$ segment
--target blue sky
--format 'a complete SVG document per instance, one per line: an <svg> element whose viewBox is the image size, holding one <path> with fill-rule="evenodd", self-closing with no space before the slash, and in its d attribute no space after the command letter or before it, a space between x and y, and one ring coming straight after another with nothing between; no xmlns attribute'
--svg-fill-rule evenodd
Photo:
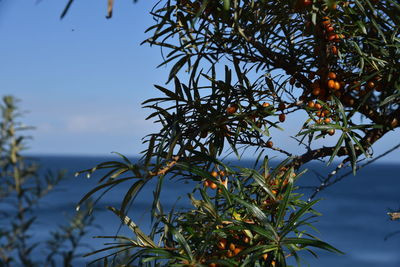
<svg viewBox="0 0 400 267"><path fill-rule="evenodd" d="M159 95L152 84L163 84L166 80L169 68L155 68L161 61L160 49L139 45L147 36L143 31L152 24L152 19L148 13L155 1L142 0L135 4L128 0L115 2L113 19L106 20L106 0L93 0L77 1L73 4L68 15L61 21L59 17L67 1L36 0L0 0L0 7L0 95L11 94L21 99L21 108L29 112L24 117L24 123L37 127L31 134L35 137L30 145L32 154L106 155L113 151L134 155L144 148L140 141L144 135L157 130L157 126L144 120L149 111L141 109L140 104L145 99ZM375 150L377 155L396 143L398 131L389 135L377 144ZM296 149L297 144L281 132L274 141L286 148ZM288 118L288 132L299 127L299 117ZM384 160L398 162L400 152L396 151ZM327 145L332 144L335 139L329 139Z"/></svg>

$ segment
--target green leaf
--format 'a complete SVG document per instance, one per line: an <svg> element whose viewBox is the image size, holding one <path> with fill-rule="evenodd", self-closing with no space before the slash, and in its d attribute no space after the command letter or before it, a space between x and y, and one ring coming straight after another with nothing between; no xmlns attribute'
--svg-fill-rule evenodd
<svg viewBox="0 0 400 267"><path fill-rule="evenodd" d="M273 232L275 237L278 237L278 235L274 228L271 224L268 218L260 208L255 205L251 203L249 203L242 199L234 195L231 198L240 204L244 206L261 222L272 232Z"/></svg>
<svg viewBox="0 0 400 267"><path fill-rule="evenodd" d="M74 0L69 0L62 13L61 14L60 19L63 19L68 12Z"/></svg>
<svg viewBox="0 0 400 267"><path fill-rule="evenodd" d="M123 214L127 213L126 212L126 209L129 204L131 201L131 200L135 198L137 194L142 188L146 183L147 181L143 179L139 179L141 180L136 181L129 189L125 195L121 204L120 212Z"/></svg>
<svg viewBox="0 0 400 267"><path fill-rule="evenodd" d="M289 179L289 183L287 185L285 195L282 201L280 201L279 205L278 205L276 217L275 227L278 228L281 223L283 222L285 213L286 213L288 205L289 205L290 195L291 197L293 186L293 181L290 177ZM290 172L286 172L289 174L284 176L289 176L290 174ZM288 178L286 177L285 177L286 179Z"/></svg>
<svg viewBox="0 0 400 267"><path fill-rule="evenodd" d="M108 182L98 186L91 190L86 194L82 198L78 203L76 209L78 212L81 204L85 201L91 196L98 191L104 188L116 185L123 182L136 178L137 177L126 177L128 178L123 178L116 180L112 180Z"/></svg>
<svg viewBox="0 0 400 267"><path fill-rule="evenodd" d="M188 60L190 57L186 55L185 55L178 61L176 63L171 69L167 82L167 83L174 78L179 71L184 65Z"/></svg>
<svg viewBox="0 0 400 267"><path fill-rule="evenodd" d="M343 105L339 99L335 96L333 96L333 100L334 98L336 105L337 103L338 110L341 115L343 124L343 127L347 128L348 126L347 118Z"/></svg>
<svg viewBox="0 0 400 267"><path fill-rule="evenodd" d="M281 235L282 237L286 235L291 231L297 228L298 227L296 223L298 219L304 215L305 213L310 212L311 207L316 204L320 200L314 200L304 205L301 209L294 213L294 214L289 220L286 225L287 226L284 226L281 232Z"/></svg>
<svg viewBox="0 0 400 267"><path fill-rule="evenodd" d="M170 230L177 240L178 242L182 247L185 251L187 256L191 259L189 260L193 260L193 255L190 247L183 235L171 225L170 226Z"/></svg>
<svg viewBox="0 0 400 267"><path fill-rule="evenodd" d="M344 254L343 252L324 242L319 240L314 239L300 238L285 238L281 241L283 245L284 244L291 244L309 246L316 247L321 249L340 254Z"/></svg>
<svg viewBox="0 0 400 267"><path fill-rule="evenodd" d="M138 239L144 246L154 248L158 248L155 244L152 239L142 232L141 230L130 218L113 207L107 207L107 208L119 217L120 217L124 224L128 226L136 235Z"/></svg>
<svg viewBox="0 0 400 267"><path fill-rule="evenodd" d="M230 7L230 0L223 0L224 2L223 8L225 11L229 11Z"/></svg>
<svg viewBox="0 0 400 267"><path fill-rule="evenodd" d="M340 137L331 156L330 157L329 161L328 161L327 165L330 165L333 161L342 145L346 135L347 134L343 132Z"/></svg>
<svg viewBox="0 0 400 267"><path fill-rule="evenodd" d="M250 176L254 178L254 179L261 187L271 198L275 200L276 198L275 196L269 188L267 183L265 182L265 178L261 175L255 170L246 168L242 168L244 169L241 169L243 177L244 176Z"/></svg>
<svg viewBox="0 0 400 267"><path fill-rule="evenodd" d="M158 85L154 85L154 87L155 87L169 97L174 100L181 100L181 99L178 95L171 91L163 87Z"/></svg>

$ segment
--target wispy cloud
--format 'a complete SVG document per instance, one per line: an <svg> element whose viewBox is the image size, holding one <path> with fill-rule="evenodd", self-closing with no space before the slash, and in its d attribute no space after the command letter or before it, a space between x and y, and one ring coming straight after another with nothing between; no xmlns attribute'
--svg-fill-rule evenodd
<svg viewBox="0 0 400 267"><path fill-rule="evenodd" d="M71 133L108 134L115 134L119 132L124 132L132 134L137 134L144 133L150 131L153 126L151 122L146 121L141 118L135 118L128 116L120 116L116 114L89 114L85 115L77 115L70 117L66 118L65 130Z"/></svg>

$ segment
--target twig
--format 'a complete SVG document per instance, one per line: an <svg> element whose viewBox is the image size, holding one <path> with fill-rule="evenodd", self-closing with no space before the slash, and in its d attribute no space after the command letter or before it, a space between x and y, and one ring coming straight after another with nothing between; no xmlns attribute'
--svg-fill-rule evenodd
<svg viewBox="0 0 400 267"><path fill-rule="evenodd" d="M350 171L337 178L331 182L329 182L332 176L336 175L339 170L339 169L343 168L345 163L348 162L349 158L347 158L340 164L339 164L337 168L332 172L331 172L321 185L317 187L313 194L310 196L309 201L315 197L318 193L327 187L332 185L340 181L354 172ZM368 165L385 156L399 148L400 148L400 142L399 144L388 150L382 154L368 161L364 164L362 165L358 165L355 170L358 170Z"/></svg>
<svg viewBox="0 0 400 267"><path fill-rule="evenodd" d="M161 169L156 172L151 172L150 170L149 175L152 176L156 176L163 175L174 166L177 162L179 158L177 155L176 157L172 157L173 161L172 161L165 166L165 167Z"/></svg>

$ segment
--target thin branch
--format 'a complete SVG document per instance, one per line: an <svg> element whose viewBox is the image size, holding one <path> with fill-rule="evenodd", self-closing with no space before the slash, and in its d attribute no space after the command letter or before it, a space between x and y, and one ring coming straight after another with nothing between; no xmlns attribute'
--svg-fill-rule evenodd
<svg viewBox="0 0 400 267"><path fill-rule="evenodd" d="M319 192L332 185L342 180L353 173L352 171L347 172L344 174L338 177L334 180L330 182L330 180L333 176L337 174L339 170L343 168L345 164L351 159L348 157L338 165L338 167L328 175L326 179L315 189L314 193L310 196L309 201L311 201ZM370 160L363 164L356 167L356 170L363 168L368 165L383 157L400 148L400 142L399 144L388 150L382 154Z"/></svg>

